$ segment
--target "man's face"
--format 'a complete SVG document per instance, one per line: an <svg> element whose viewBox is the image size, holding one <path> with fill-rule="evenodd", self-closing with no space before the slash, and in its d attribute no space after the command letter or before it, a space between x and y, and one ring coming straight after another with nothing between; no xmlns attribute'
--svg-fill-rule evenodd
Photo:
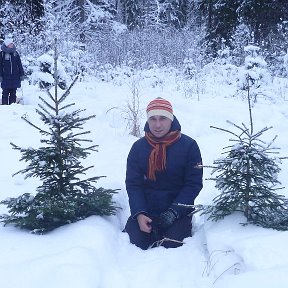
<svg viewBox="0 0 288 288"><path fill-rule="evenodd" d="M160 116L156 115L158 116L152 116L148 119L147 123L148 121L149 128L151 132L155 137L160 138L166 135L169 131L171 127L172 122L171 119L168 118L164 116Z"/></svg>

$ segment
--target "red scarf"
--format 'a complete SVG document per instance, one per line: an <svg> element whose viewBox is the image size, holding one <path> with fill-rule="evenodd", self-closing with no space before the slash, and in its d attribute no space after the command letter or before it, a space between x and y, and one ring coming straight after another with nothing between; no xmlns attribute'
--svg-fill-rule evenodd
<svg viewBox="0 0 288 288"><path fill-rule="evenodd" d="M145 137L148 142L152 147L153 148L150 154L149 159L148 172L148 176L147 174L148 179L155 181L156 179L156 172L158 171L162 171L166 169L166 150L167 146L171 145L177 141L181 136L181 135L180 131L172 131L167 134L163 137L159 138L156 137L152 134L148 132L145 133Z"/></svg>

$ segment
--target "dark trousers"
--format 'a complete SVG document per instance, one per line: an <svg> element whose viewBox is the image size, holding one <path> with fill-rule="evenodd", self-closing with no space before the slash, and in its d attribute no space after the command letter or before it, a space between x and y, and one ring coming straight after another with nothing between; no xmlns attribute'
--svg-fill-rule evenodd
<svg viewBox="0 0 288 288"><path fill-rule="evenodd" d="M183 245L181 242L182 242L184 238L192 236L192 216L185 216L179 219L170 227L166 231L160 232L156 230L156 231L149 233L144 232L140 230L137 220L130 217L129 218L126 224L124 232L128 233L131 243L135 245L144 250L148 249L150 247L156 247L161 245L166 248L176 248ZM168 240L168 239L177 240L175 241ZM166 240L163 238L168 238Z"/></svg>
<svg viewBox="0 0 288 288"><path fill-rule="evenodd" d="M11 88L7 89L3 89L2 92L2 105L6 105L10 104L9 105L13 103L16 103L16 90L18 89L14 88Z"/></svg>

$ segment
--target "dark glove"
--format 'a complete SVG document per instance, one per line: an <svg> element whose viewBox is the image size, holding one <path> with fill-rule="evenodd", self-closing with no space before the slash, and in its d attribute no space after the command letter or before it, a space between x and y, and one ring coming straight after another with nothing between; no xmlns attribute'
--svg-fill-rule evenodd
<svg viewBox="0 0 288 288"><path fill-rule="evenodd" d="M153 222L151 223L152 227L151 234L153 241L154 242L160 240L161 236L159 233L159 228L158 230L157 222L156 224Z"/></svg>
<svg viewBox="0 0 288 288"><path fill-rule="evenodd" d="M23 74L21 77L20 75L20 80L23 81L25 77L24 76Z"/></svg>
<svg viewBox="0 0 288 288"><path fill-rule="evenodd" d="M3 80L3 77L1 75L0 78L0 84Z"/></svg>
<svg viewBox="0 0 288 288"><path fill-rule="evenodd" d="M168 210L160 214L159 218L158 219L157 225L160 230L165 230L169 228L179 217L178 213L174 210L170 208Z"/></svg>

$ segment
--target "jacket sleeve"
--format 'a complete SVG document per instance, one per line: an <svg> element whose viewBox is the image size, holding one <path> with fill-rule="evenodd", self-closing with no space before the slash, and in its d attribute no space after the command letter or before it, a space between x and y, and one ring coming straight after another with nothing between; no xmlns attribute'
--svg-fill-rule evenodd
<svg viewBox="0 0 288 288"><path fill-rule="evenodd" d="M203 186L203 168L198 166L202 164L202 159L201 155L200 150L195 140L193 142L189 150L188 158L185 170L184 181L184 185L178 195L173 202L171 208L177 212L180 217L188 214L195 209L191 208L186 208L178 204L193 205L196 198L200 192Z"/></svg>
<svg viewBox="0 0 288 288"><path fill-rule="evenodd" d="M0 76L4 77L3 76L3 53L0 49Z"/></svg>
<svg viewBox="0 0 288 288"><path fill-rule="evenodd" d="M19 53L18 56L18 62L17 60L18 64L20 78L22 76L24 76L24 71L21 59Z"/></svg>
<svg viewBox="0 0 288 288"><path fill-rule="evenodd" d="M129 153L127 158L126 181L126 188L129 200L129 203L131 212L131 216L134 218L140 213L147 213L147 204L144 193L144 174L140 167L139 162L138 155L140 154L137 148L137 142L133 144L133 145Z"/></svg>

